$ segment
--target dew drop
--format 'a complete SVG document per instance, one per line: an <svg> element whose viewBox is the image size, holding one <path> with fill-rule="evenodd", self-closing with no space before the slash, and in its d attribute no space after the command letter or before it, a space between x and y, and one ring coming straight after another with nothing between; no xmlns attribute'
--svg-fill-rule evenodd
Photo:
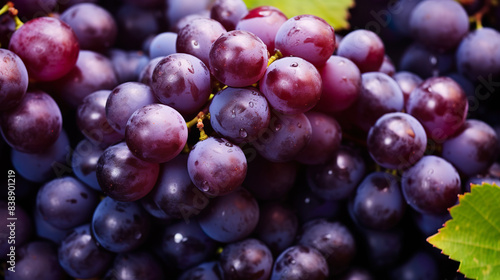
<svg viewBox="0 0 500 280"><path fill-rule="evenodd" d="M276 124L275 129L275 131L279 131L280 130L282 126L281 123L277 123L279 124Z"/></svg>
<svg viewBox="0 0 500 280"><path fill-rule="evenodd" d="M253 102L249 102L249 107L252 108L254 107L254 103Z"/></svg>
<svg viewBox="0 0 500 280"><path fill-rule="evenodd" d="M239 133L240 137L245 138L249 135L248 134L245 129L241 128L243 129L240 129Z"/></svg>
<svg viewBox="0 0 500 280"><path fill-rule="evenodd" d="M233 144L229 142L227 142L224 144L228 147L233 147Z"/></svg>
<svg viewBox="0 0 500 280"><path fill-rule="evenodd" d="M201 185L201 189L206 192L207 191L209 190L210 186L209 187L209 182L207 181L203 181Z"/></svg>
<svg viewBox="0 0 500 280"><path fill-rule="evenodd" d="M235 110L232 110L231 115L232 118L235 118L236 117L236 113Z"/></svg>

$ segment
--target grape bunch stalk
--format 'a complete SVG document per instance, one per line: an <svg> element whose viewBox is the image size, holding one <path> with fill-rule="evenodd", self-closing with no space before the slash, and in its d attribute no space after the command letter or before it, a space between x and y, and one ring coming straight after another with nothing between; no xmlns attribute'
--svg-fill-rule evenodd
<svg viewBox="0 0 500 280"><path fill-rule="evenodd" d="M4 223L15 217L15 237L9 226L0 226L0 275L7 280L42 279L184 280L373 279L469 279L457 271L458 263L445 257L425 240L451 218L449 209L457 205L459 195L469 192L471 183L486 182L500 184L500 120L498 80L500 76L500 6L494 1L413 0L387 1L355 0L348 26L332 21L327 12L291 14L288 6L273 0L267 5L250 7L242 0L137 0L115 1L85 0L50 1L22 0L0 4L0 150L2 171L8 171L10 184L0 194L0 218ZM369 28L383 21L383 28Z"/></svg>

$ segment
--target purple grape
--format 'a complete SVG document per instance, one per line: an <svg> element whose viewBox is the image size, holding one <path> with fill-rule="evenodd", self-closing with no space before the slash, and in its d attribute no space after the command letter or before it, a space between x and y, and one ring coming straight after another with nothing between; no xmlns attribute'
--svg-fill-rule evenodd
<svg viewBox="0 0 500 280"><path fill-rule="evenodd" d="M314 194L326 200L342 200L348 198L355 190L358 185L364 177L366 168L365 163L358 150L356 150L347 146L341 146L335 155L333 159L324 164L308 166L307 171L307 176L308 184Z"/></svg>
<svg viewBox="0 0 500 280"><path fill-rule="evenodd" d="M394 175L384 172L374 172L365 177L358 187L352 199L353 203L352 210L353 214L358 222L364 226L372 229L381 230L386 230L394 227L402 220L406 207L406 203L402 194L398 180Z"/></svg>
<svg viewBox="0 0 500 280"><path fill-rule="evenodd" d="M266 99L258 89L252 87L242 88L233 88L229 87L217 93L214 97L209 107L210 117L210 122L214 130L224 137L235 143L251 142L257 139L260 134L269 126L271 115L268 103Z"/></svg>
<svg viewBox="0 0 500 280"><path fill-rule="evenodd" d="M174 109L166 105L160 104L151 104L143 107L134 112L128 121L126 127L125 140L132 154L140 159L150 162L157 163L166 162L177 156L183 149L186 144L188 136L188 130L185 122L181 114Z"/></svg>
<svg viewBox="0 0 500 280"><path fill-rule="evenodd" d="M404 172L402 178L402 189L405 199L412 208L424 214L441 214L446 212L451 206L455 205L461 192L461 181L458 173L454 167L447 161L437 156L429 155L424 157L413 166Z"/></svg>
<svg viewBox="0 0 500 280"><path fill-rule="evenodd" d="M469 29L469 23L468 16L465 10L460 4L453 1L421 1L413 10L410 15L409 22L410 31L415 39L430 48L440 51L445 51L456 47L467 33Z"/></svg>
<svg viewBox="0 0 500 280"><path fill-rule="evenodd" d="M455 61L454 52L449 51L443 53L431 50L417 43L412 43L403 53L399 63L399 69L403 71L408 71L414 73L420 77L425 79L430 77L443 75L453 70L455 66Z"/></svg>
<svg viewBox="0 0 500 280"><path fill-rule="evenodd" d="M472 119L468 119L456 134L442 144L442 157L455 166L460 173L469 177L483 173L490 167L497 158L499 153L498 144L498 138L492 127L486 123L482 121Z"/></svg>
<svg viewBox="0 0 500 280"><path fill-rule="evenodd" d="M156 98L162 103L170 106L183 115L195 115L207 101L211 93L211 79L209 70L201 60L191 55L178 53L170 55L164 58L157 63L152 74L151 87Z"/></svg>
<svg viewBox="0 0 500 280"><path fill-rule="evenodd" d="M299 280L303 279L320 280L327 279L329 272L328 265L325 259L320 252L315 249L314 248L302 245L297 245L288 248L278 256L274 264L270 280Z"/></svg>
<svg viewBox="0 0 500 280"><path fill-rule="evenodd" d="M327 219L331 219L338 218L341 211L341 206L338 201L329 200L325 200L323 197L316 195L308 188L303 187L293 193L292 194L292 198L293 208L297 210L297 215L299 219L300 224L303 224L311 220L321 218Z"/></svg>
<svg viewBox="0 0 500 280"><path fill-rule="evenodd" d="M159 56L161 57L152 58L148 63L141 71L139 75L138 81L146 85L151 86L152 82L152 76L155 68L159 61L160 62L164 57Z"/></svg>
<svg viewBox="0 0 500 280"><path fill-rule="evenodd" d="M139 74L142 70L149 62L149 58L146 54L141 51L133 50L129 51L115 48L108 51L108 56L109 56L117 77L119 83L134 82L138 81Z"/></svg>
<svg viewBox="0 0 500 280"><path fill-rule="evenodd" d="M268 246L273 255L277 256L294 242L298 229L298 219L295 213L288 207L281 203L273 202L261 205L258 225L255 230L257 237Z"/></svg>
<svg viewBox="0 0 500 280"><path fill-rule="evenodd" d="M122 4L114 14L118 29L117 41L115 45L119 46L121 48L129 50L136 50L141 48L141 45L145 39L152 35L158 34L166 25L165 13L159 9L151 9L143 8L130 4Z"/></svg>
<svg viewBox="0 0 500 280"><path fill-rule="evenodd" d="M53 93L58 99L63 101L63 104L71 109L76 109L87 95L99 90L110 90L117 86L117 78L110 60L106 57L98 53L92 51L82 50L79 54L75 67L70 70L70 72L61 78L54 81L43 84L47 91Z"/></svg>
<svg viewBox="0 0 500 280"><path fill-rule="evenodd" d="M405 113L396 112L386 114L379 118L374 125L370 129L367 140L367 148L373 160L382 167L389 169L403 170L411 166L423 157L427 144L427 136L424 128L417 119L410 115Z"/></svg>
<svg viewBox="0 0 500 280"><path fill-rule="evenodd" d="M140 247L148 238L151 224L150 217L146 211L136 202L123 202L117 201L109 197L105 197L95 209L92 219L92 231L96 240L103 248L112 252L120 253L129 252Z"/></svg>
<svg viewBox="0 0 500 280"><path fill-rule="evenodd" d="M460 85L450 78L446 77L434 77L427 79L415 89L411 93L406 105L406 111L417 119L423 125L429 138L437 142L442 142L457 132L461 128L464 123L468 109L468 102L465 94Z"/></svg>
<svg viewBox="0 0 500 280"><path fill-rule="evenodd" d="M400 87L403 93L405 105L406 106L407 101L409 98L410 93L418 86L423 82L422 78L421 78L417 75L411 72L405 71L400 71L395 73L393 77Z"/></svg>
<svg viewBox="0 0 500 280"><path fill-rule="evenodd" d="M449 212L446 212L442 214L424 214L416 211L412 211L412 217L417 227L422 233L424 237L428 237L439 232L437 231L444 226L445 222L452 218Z"/></svg>
<svg viewBox="0 0 500 280"><path fill-rule="evenodd" d="M170 55L176 53L176 41L178 36L177 33L169 32L164 32L155 36L152 40L149 47L149 56L151 60L157 57L162 57Z"/></svg>
<svg viewBox="0 0 500 280"><path fill-rule="evenodd" d="M429 253L419 250L414 253L407 259L400 264L389 271L390 276L389 279L392 280L400 280L421 279L436 280L441 279L439 272L440 271L438 263Z"/></svg>
<svg viewBox="0 0 500 280"><path fill-rule="evenodd" d="M0 77L0 111L11 109L20 104L28 88L28 73L25 65L18 55L6 49L0 49L0 73L2 74Z"/></svg>
<svg viewBox="0 0 500 280"><path fill-rule="evenodd" d="M234 30L223 34L212 44L209 55L209 65L210 71L215 78L224 84L233 87L242 87L249 86L259 81L263 76L266 71L268 60L268 53L267 48L260 38L250 32L238 30Z"/></svg>
<svg viewBox="0 0 500 280"><path fill-rule="evenodd" d="M113 261L113 254L99 246L92 232L90 224L86 224L75 228L71 231L68 234L61 243L58 249L58 258L61 266L71 277L80 278L87 278L98 277L102 275Z"/></svg>
<svg viewBox="0 0 500 280"><path fill-rule="evenodd" d="M149 193L155 185L159 172L159 164L144 161L134 156L124 142L122 142L106 149L99 159L97 166L96 173L97 179L101 188L104 193L114 199L121 201L134 201L143 197Z"/></svg>
<svg viewBox="0 0 500 280"><path fill-rule="evenodd" d="M136 279L147 280L160 280L165 279L164 269L162 268L162 264L153 254L146 251L136 251L128 253L123 253L116 256L110 268L102 280L132 280Z"/></svg>
<svg viewBox="0 0 500 280"><path fill-rule="evenodd" d="M237 30L243 30L248 31L258 36L266 44L268 51L272 54L275 49L275 38L278 31L282 24L286 22L288 18L286 16L282 11L275 7L271 6L259 6L248 11L248 13L244 17L240 19L235 28Z"/></svg>
<svg viewBox="0 0 500 280"><path fill-rule="evenodd" d="M205 19L210 19L210 10L201 10L201 11L186 15L179 19L174 25L170 27L171 31L178 33L180 32L180 30L190 23L193 20L202 18ZM208 55L207 58L208 60Z"/></svg>
<svg viewBox="0 0 500 280"><path fill-rule="evenodd" d="M314 107L317 103L321 96L322 84L322 80L320 74L314 65L303 59L298 57L285 57L272 63L267 69L259 84L261 91L275 110L281 113L290 115L304 113Z"/></svg>
<svg viewBox="0 0 500 280"><path fill-rule="evenodd" d="M210 17L215 20L219 22L229 31L234 30L237 24L241 18L245 16L248 12L246 5L242 0L215 0L211 8L210 13Z"/></svg>
<svg viewBox="0 0 500 280"><path fill-rule="evenodd" d="M205 12L210 9L213 4L213 0L187 0L183 1L175 0L166 0L167 7L166 10L166 15L168 20L171 27L175 26L179 20L186 16L193 14L197 14Z"/></svg>
<svg viewBox="0 0 500 280"><path fill-rule="evenodd" d="M70 7L60 15L60 19L71 27L77 37L80 48L87 50L102 51L108 49L114 44L117 34L117 25L112 15L105 9L93 3L79 3Z"/></svg>
<svg viewBox="0 0 500 280"><path fill-rule="evenodd" d="M90 221L95 208L98 203L98 197L96 192L72 177L63 177L48 182L41 187L38 191L36 199L36 206L43 219L53 226L60 229L70 229L81 225Z"/></svg>
<svg viewBox="0 0 500 280"><path fill-rule="evenodd" d="M189 155L187 165L189 175L195 186L205 194L212 196L221 196L232 192L242 184L247 172L247 162L242 149L223 138L208 137L208 139L198 142L192 149Z"/></svg>
<svg viewBox="0 0 500 280"><path fill-rule="evenodd" d="M23 207L10 200L0 200L0 217L1 221L0 228L0 247L1 261L6 260L9 265L11 261L15 262L19 262L19 259L16 259L16 253L18 258L19 251L13 253L12 255L11 246L18 248L29 242L32 237L34 228L32 217L25 211ZM11 211L13 205L15 205L15 212ZM5 188L5 193L9 193L8 187ZM15 223L13 227L11 222Z"/></svg>
<svg viewBox="0 0 500 280"><path fill-rule="evenodd" d="M189 221L189 223L182 221L166 226L160 237L160 243L157 245L161 246L160 253L167 263L174 268L184 270L199 264L209 259L216 247L216 242L204 233L197 221Z"/></svg>
<svg viewBox="0 0 500 280"><path fill-rule="evenodd" d="M157 103L157 101L152 90L149 86L136 82L126 82L115 87L109 96L107 100L105 108L106 110L106 117L110 126L122 135L125 135L126 125L129 119L135 111L149 104Z"/></svg>
<svg viewBox="0 0 500 280"><path fill-rule="evenodd" d="M314 164L321 164L325 163L335 156L336 153L340 146L342 138L342 134L341 127L335 119L325 114L318 112L307 112L305 114L311 124L312 130L311 138L309 142L298 154L295 159L302 163L311 165Z"/></svg>
<svg viewBox="0 0 500 280"><path fill-rule="evenodd" d="M182 273L178 280L191 280L195 279L204 280L222 280L219 270L219 266L218 262L212 261L210 262L206 262L199 265L186 270Z"/></svg>
<svg viewBox="0 0 500 280"><path fill-rule="evenodd" d="M76 177L90 187L98 191L102 191L97 180L96 172L98 160L104 151L97 146L93 145L90 141L86 140L81 140L78 144L72 154L72 160L71 165L74 173Z"/></svg>
<svg viewBox="0 0 500 280"><path fill-rule="evenodd" d="M361 85L361 74L358 67L353 62L346 58L340 56L332 55L327 61L324 66L318 69L322 79L323 86L321 96L315 108L317 110L326 113L332 113L342 111L350 107L358 98Z"/></svg>
<svg viewBox="0 0 500 280"><path fill-rule="evenodd" d="M57 104L51 96L44 92L36 90L27 92L19 105L9 110L3 112L0 118L0 122L2 135L6 143L14 149L20 152L27 153L40 153L46 150L56 142L62 130L62 114Z"/></svg>
<svg viewBox="0 0 500 280"><path fill-rule="evenodd" d="M218 21L208 18L195 18L179 30L176 42L176 48L177 52L190 54L200 59L205 65L209 66L209 55L212 44L223 34L227 32L225 28Z"/></svg>
<svg viewBox="0 0 500 280"><path fill-rule="evenodd" d="M33 241L24 245L16 250L15 271L5 270L5 280L30 280L34 279L45 280L62 280L66 279L66 275L58 262L57 250L55 246L48 241Z"/></svg>
<svg viewBox="0 0 500 280"><path fill-rule="evenodd" d="M65 230L54 227L43 218L39 211L35 207L34 214L35 230L37 237L49 240L56 244L60 244L71 230Z"/></svg>
<svg viewBox="0 0 500 280"><path fill-rule="evenodd" d="M294 159L297 155L307 144L310 140L312 132L311 124L305 114L289 115L285 115L275 112L271 114L270 126L260 136L258 140L252 143L260 155L268 160L275 162L285 162Z"/></svg>
<svg viewBox="0 0 500 280"><path fill-rule="evenodd" d="M211 238L219 242L229 243L244 239L252 233L258 224L259 216L259 207L254 197L244 188L240 188L227 195L215 197L205 209L198 215L198 220L203 231Z"/></svg>
<svg viewBox="0 0 500 280"><path fill-rule="evenodd" d="M382 65L384 59L385 51L384 44L378 35L372 31L368 30L360 29L348 33L340 42L337 50L337 54L350 60L357 65L359 69L362 73L374 71L378 71Z"/></svg>
<svg viewBox="0 0 500 280"><path fill-rule="evenodd" d="M280 51L285 56L294 56L302 58L313 64L314 66L319 67L325 64L326 62L334 52L335 48L335 34L334 30L326 21L319 17L312 15L305 14L296 16L289 19L284 23L280 27L276 34L275 41L275 48Z"/></svg>
<svg viewBox="0 0 500 280"><path fill-rule="evenodd" d="M262 241L252 238L229 244L224 248L220 257L220 266L224 279L231 280L231 279L238 280L250 279L255 280L268 280L271 273L273 261L273 257L268 247L262 242Z"/></svg>
<svg viewBox="0 0 500 280"><path fill-rule="evenodd" d="M92 143L97 146L104 149L111 145L115 144L123 139L123 135L113 129L106 118L106 106L107 100L112 90L99 90L88 95L83 99L80 105L78 105L76 122L83 135Z"/></svg>
<svg viewBox="0 0 500 280"><path fill-rule="evenodd" d="M313 248L319 251L325 259L328 265L330 274L338 274L346 269L350 264L354 258L356 251L356 242L350 230L344 225L339 222L330 222L324 219L315 219L317 220L312 220L303 225L298 236L298 244Z"/></svg>
<svg viewBox="0 0 500 280"><path fill-rule="evenodd" d="M52 81L62 77L66 74L75 66L79 52L79 46L77 38L70 26L58 19L51 17L39 17L31 20L27 22L12 35L9 45L9 50L17 54L23 61L28 71L30 78L40 81Z"/></svg>
<svg viewBox="0 0 500 280"><path fill-rule="evenodd" d="M386 54L384 57L384 58L383 62L381 66L378 70L378 72L381 72L393 77L396 71L395 66L393 62L390 57Z"/></svg>

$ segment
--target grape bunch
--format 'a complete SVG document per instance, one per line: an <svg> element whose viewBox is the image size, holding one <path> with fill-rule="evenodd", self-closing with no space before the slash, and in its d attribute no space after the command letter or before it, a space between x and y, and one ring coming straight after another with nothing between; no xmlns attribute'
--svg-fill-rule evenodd
<svg viewBox="0 0 500 280"><path fill-rule="evenodd" d="M351 11L350 29L335 29L319 15L307 14L288 16L274 5L249 7L241 0L137 0L115 1L83 0L19 1L3 3L0 12L0 148L2 172L9 173L9 183L0 194L0 246L1 274L6 280L109 279L117 280L196 279L340 279L466 279L457 271L458 265L425 241L450 219L449 209L458 203L458 195L470 191L470 183L500 182L500 120L498 80L500 76L500 26L493 16L500 8L491 1L416 0L380 1L357 0Z"/></svg>

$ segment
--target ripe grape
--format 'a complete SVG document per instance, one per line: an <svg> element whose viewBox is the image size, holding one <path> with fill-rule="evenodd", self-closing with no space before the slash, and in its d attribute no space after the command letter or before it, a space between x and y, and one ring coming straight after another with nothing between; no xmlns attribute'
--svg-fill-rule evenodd
<svg viewBox="0 0 500 280"><path fill-rule="evenodd" d="M327 263L324 257L314 248L302 245L296 245L288 248L278 256L274 264L271 276L271 280L291 280L310 279L321 280L326 279L329 274L329 271Z"/></svg>
<svg viewBox="0 0 500 280"><path fill-rule="evenodd" d="M210 17L215 20L219 22L229 31L234 30L236 26L240 19L248 13L245 3L241 0L215 0L210 10Z"/></svg>
<svg viewBox="0 0 500 280"><path fill-rule="evenodd" d="M102 191L97 180L96 172L97 166L98 161L104 150L93 144L89 141L84 139L78 143L75 149L72 154L71 165L74 173L77 178L95 190Z"/></svg>
<svg viewBox="0 0 500 280"><path fill-rule="evenodd" d="M169 32L164 32L155 36L151 41L148 51L150 59L154 59L154 58L167 56L176 53L176 42L178 37L177 33Z"/></svg>
<svg viewBox="0 0 500 280"><path fill-rule="evenodd" d="M409 96L414 89L423 81L419 76L411 72L405 71L400 71L395 73L393 77L400 87L403 93L405 106L406 106L407 101L409 98Z"/></svg>
<svg viewBox="0 0 500 280"><path fill-rule="evenodd" d="M224 279L231 280L242 279L264 280L268 279L271 273L273 261L273 257L268 247L261 241L251 238L237 242L231 243L224 248L220 257L220 266Z"/></svg>
<svg viewBox="0 0 500 280"><path fill-rule="evenodd" d="M162 263L151 253L147 251L135 251L130 253L123 253L116 256L106 275L101 279L106 280L130 280L134 279L151 280L156 280L165 279L164 271Z"/></svg>
<svg viewBox="0 0 500 280"><path fill-rule="evenodd" d="M374 71L378 71L383 63L385 52L385 48L383 43L379 36L372 31L360 29L361 30L356 30L349 33L343 37L338 46L337 55L344 57L354 62L362 73Z"/></svg>
<svg viewBox="0 0 500 280"><path fill-rule="evenodd" d="M0 111L11 109L19 104L23 98L28 88L28 73L25 65L18 55L6 49L0 49L0 90Z"/></svg>

